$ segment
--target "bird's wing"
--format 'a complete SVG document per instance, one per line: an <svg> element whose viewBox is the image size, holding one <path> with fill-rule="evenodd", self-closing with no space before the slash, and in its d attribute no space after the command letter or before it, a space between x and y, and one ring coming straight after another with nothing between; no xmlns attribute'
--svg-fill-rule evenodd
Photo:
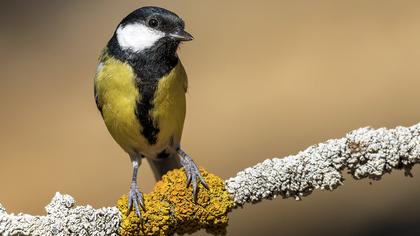
<svg viewBox="0 0 420 236"><path fill-rule="evenodd" d="M102 115L102 104L100 104L97 92L96 84L94 84L94 96L96 104L98 109L101 113Z"/></svg>
<svg viewBox="0 0 420 236"><path fill-rule="evenodd" d="M106 56L106 49L104 49L99 57L98 61L99 61L96 72L94 80L94 96L96 104L98 109L101 113L102 115L102 104L100 103L98 94L97 89L96 81L99 73L103 68L104 64L103 62Z"/></svg>
<svg viewBox="0 0 420 236"><path fill-rule="evenodd" d="M185 93L187 92L188 88L188 77L186 73L185 69L182 63L180 62L182 61L179 61L180 65L180 74L181 76L179 77L183 79L183 84Z"/></svg>

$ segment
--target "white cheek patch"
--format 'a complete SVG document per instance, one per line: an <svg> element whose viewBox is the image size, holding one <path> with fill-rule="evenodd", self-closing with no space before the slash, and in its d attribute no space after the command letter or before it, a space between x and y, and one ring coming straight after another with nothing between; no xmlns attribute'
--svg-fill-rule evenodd
<svg viewBox="0 0 420 236"><path fill-rule="evenodd" d="M119 26L116 32L117 34L117 39L120 45L124 49L130 49L134 51L139 52L143 50L151 47L160 39L166 35L163 32L152 29L142 24L138 23L130 24L123 26Z"/></svg>

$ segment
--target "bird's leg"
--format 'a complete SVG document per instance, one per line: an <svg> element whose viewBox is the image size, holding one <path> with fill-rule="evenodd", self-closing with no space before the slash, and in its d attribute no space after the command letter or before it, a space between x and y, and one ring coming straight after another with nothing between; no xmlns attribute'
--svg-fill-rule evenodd
<svg viewBox="0 0 420 236"><path fill-rule="evenodd" d="M137 181L137 176L138 170L141 160L138 155L130 155L130 158L132 162L133 168L133 172L128 199L128 207L127 216L131 211L133 206L135 210L137 215L140 219L142 219L141 215L140 206L144 211L145 209L143 195L139 190L138 188Z"/></svg>
<svg viewBox="0 0 420 236"><path fill-rule="evenodd" d="M190 156L183 151L182 149L178 148L177 151L178 155L180 156L181 164L184 168L186 172L187 182L187 187L189 187L191 183L192 184L194 201L198 200L197 199L198 189L198 185L197 181L201 182L201 183L206 189L210 189L199 171L198 167Z"/></svg>

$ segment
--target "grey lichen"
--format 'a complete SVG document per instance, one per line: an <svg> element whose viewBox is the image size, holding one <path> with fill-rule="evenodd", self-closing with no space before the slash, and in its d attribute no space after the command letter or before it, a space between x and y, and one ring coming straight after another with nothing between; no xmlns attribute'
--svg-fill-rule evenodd
<svg viewBox="0 0 420 236"><path fill-rule="evenodd" d="M75 201L71 196L56 193L50 204L45 207L47 214L46 216L33 216L20 213L17 215L11 214L7 214L4 208L0 206L0 235L38 235L42 236L57 235L117 235L118 230L121 217L119 210L115 207L95 209L89 205L85 206L80 206L74 207Z"/></svg>
<svg viewBox="0 0 420 236"><path fill-rule="evenodd" d="M398 127L394 129L387 129L383 128L375 130L371 128L361 128L347 134L345 138L335 139L310 147L296 155L288 156L282 159L276 158L270 159L239 172L236 176L225 181L226 187L238 206L251 202L256 202L266 199L270 199L277 196L300 198L311 193L315 189L334 189L341 185L343 180L342 171L347 168L356 179L367 177L374 179L380 179L382 175L394 169L404 168L408 174L413 165L420 162L420 123L411 127Z"/></svg>

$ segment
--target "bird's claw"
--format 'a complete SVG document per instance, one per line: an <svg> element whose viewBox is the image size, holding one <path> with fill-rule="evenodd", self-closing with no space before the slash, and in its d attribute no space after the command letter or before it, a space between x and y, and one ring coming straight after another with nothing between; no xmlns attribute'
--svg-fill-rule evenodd
<svg viewBox="0 0 420 236"><path fill-rule="evenodd" d="M139 218L141 222L143 221L140 209L140 206L145 212L146 210L144 204L144 200L143 195L139 190L136 183L132 183L134 184L131 184L128 199L128 206L127 215L131 212L133 205L136 212L136 214Z"/></svg>
<svg viewBox="0 0 420 236"><path fill-rule="evenodd" d="M192 185L193 191L193 198L195 202L197 202L198 190L199 189L198 184L200 183L209 191L209 187L199 170L199 169L192 159L192 158L187 155L183 152L182 151L181 159L181 163L183 166L186 172L187 182L186 180L186 185L187 189L190 185Z"/></svg>

